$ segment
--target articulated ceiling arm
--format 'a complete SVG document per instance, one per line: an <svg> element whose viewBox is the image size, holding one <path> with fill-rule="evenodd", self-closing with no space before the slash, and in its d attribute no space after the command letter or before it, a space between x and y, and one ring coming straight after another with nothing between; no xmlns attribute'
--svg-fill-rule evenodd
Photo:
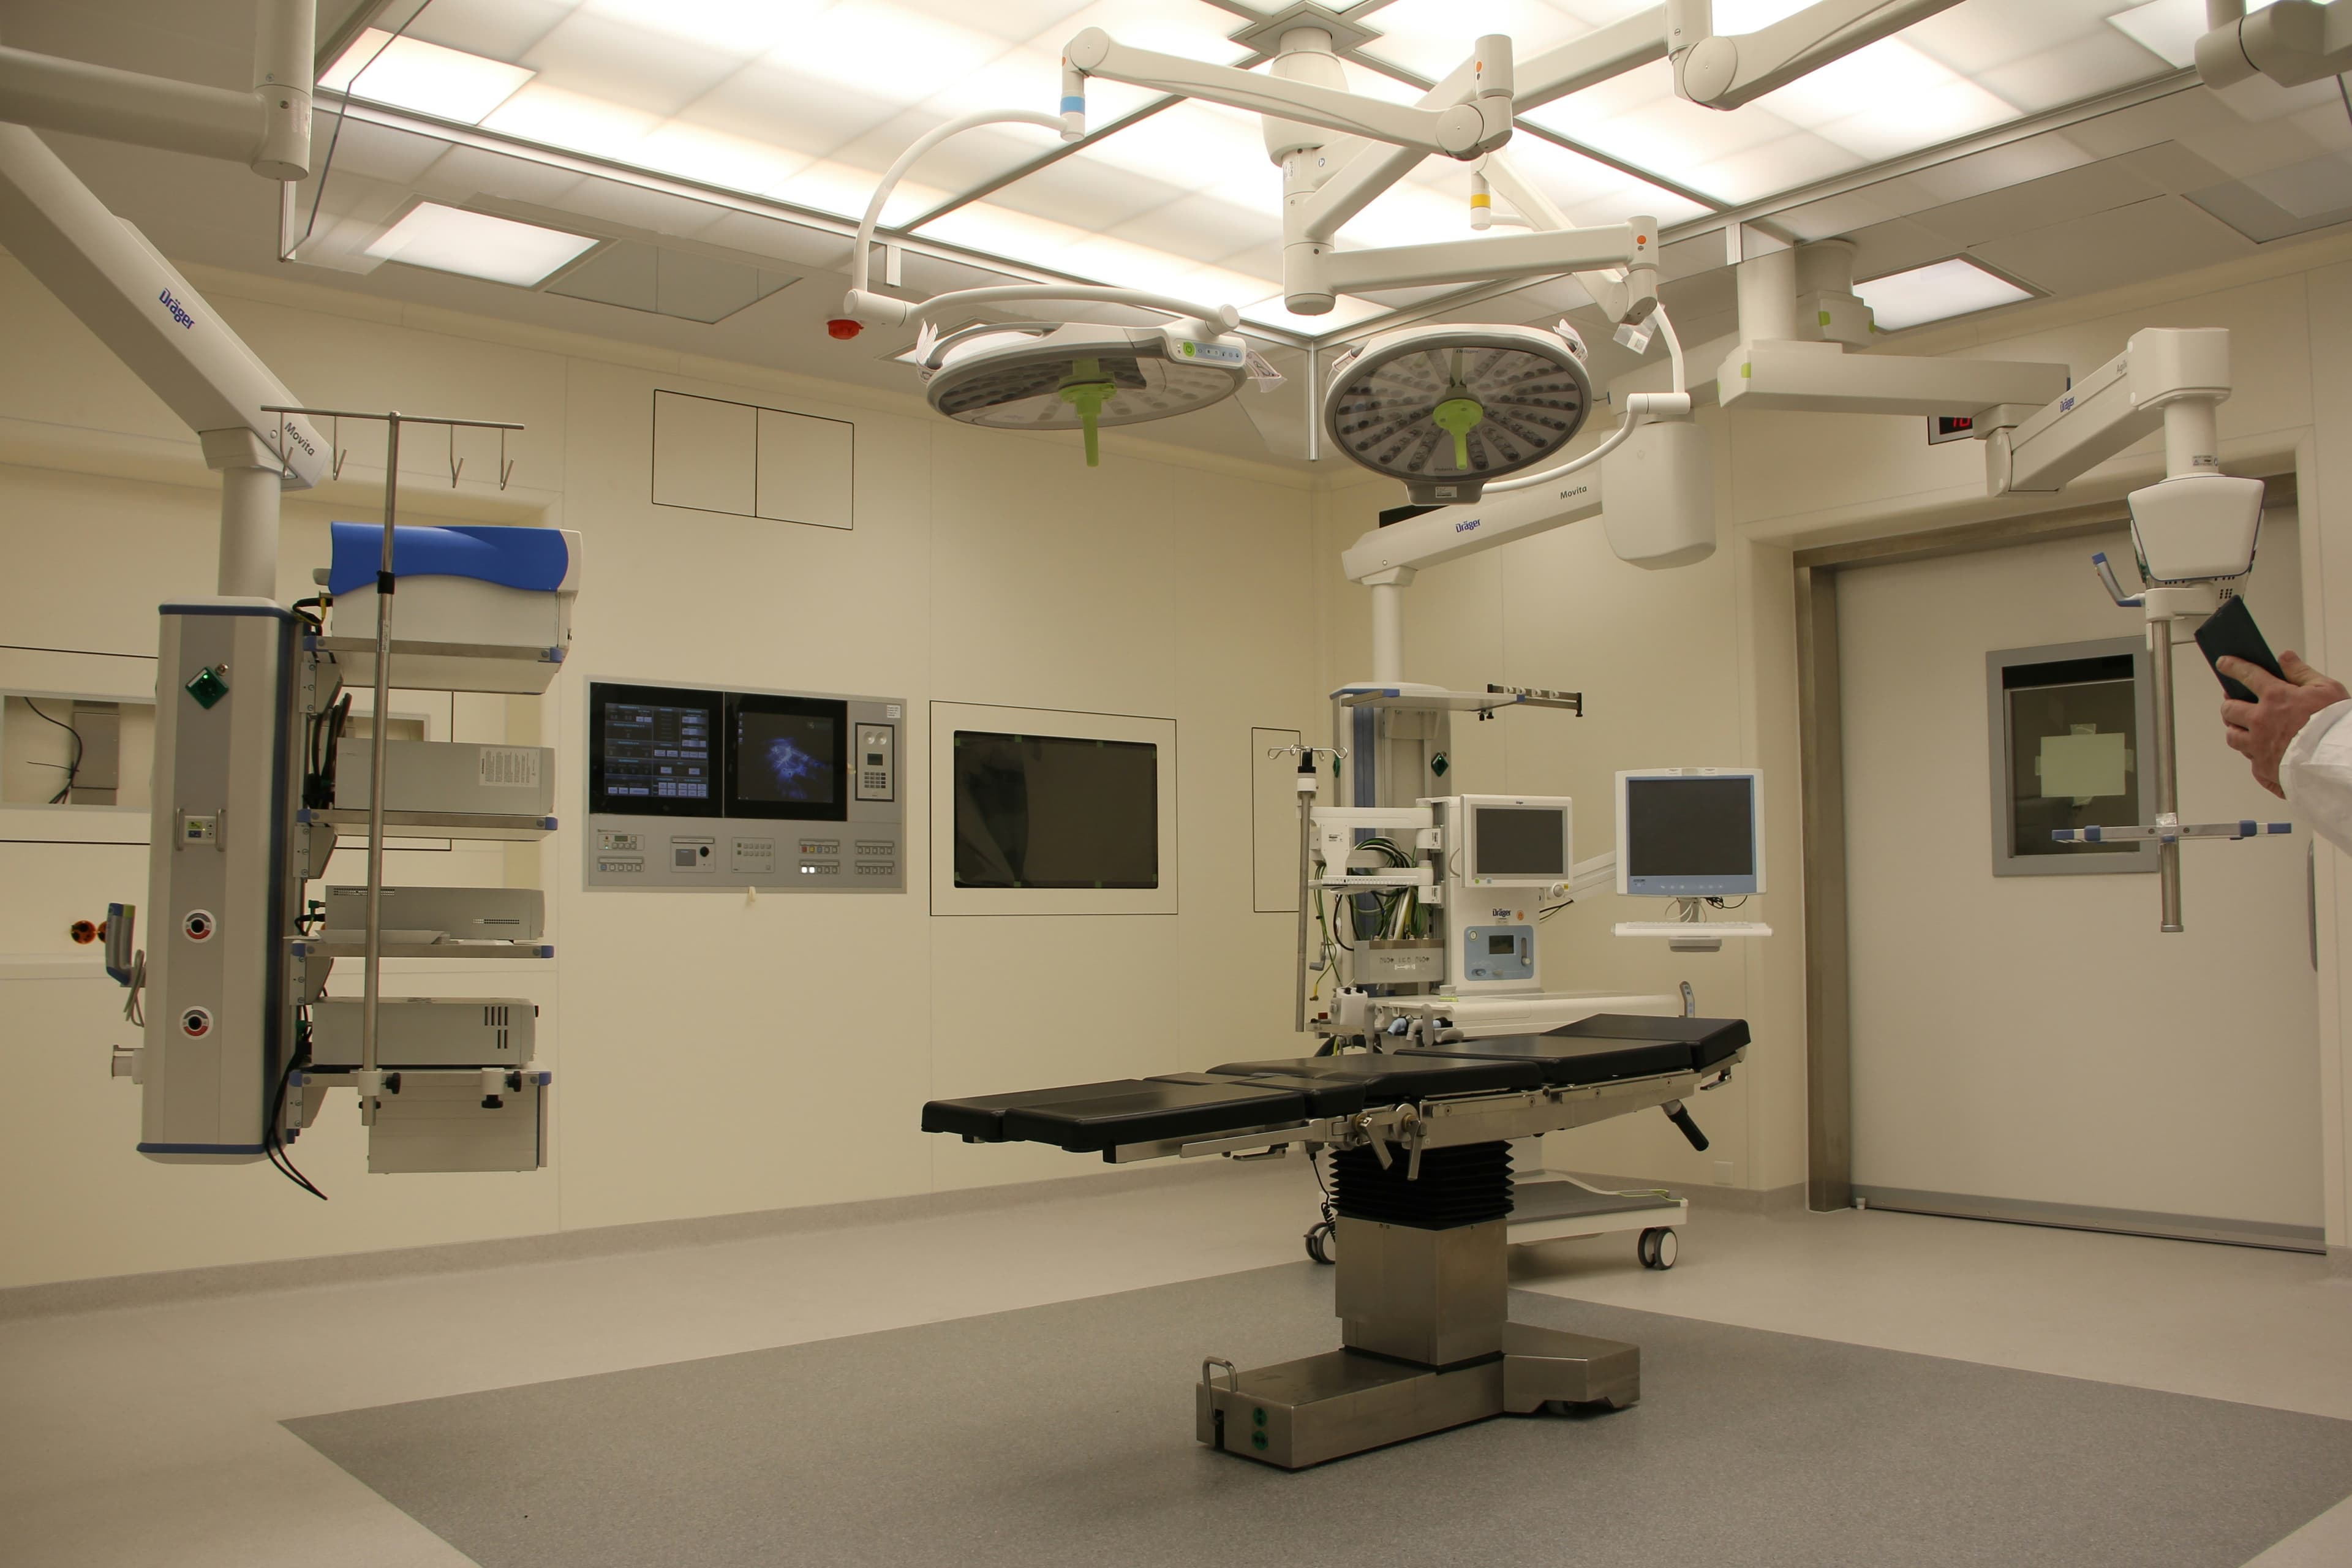
<svg viewBox="0 0 2352 1568"><path fill-rule="evenodd" d="M267 178L289 182L306 178L310 171L315 0L261 0L251 90L241 93L0 47L0 121L247 163Z"/></svg>
<svg viewBox="0 0 2352 1568"><path fill-rule="evenodd" d="M1064 48L1064 60L1077 72L1214 102L1280 119L1296 121L1417 150L1467 160L1507 141L1513 125L1511 45L1507 36L1481 37L1473 84L1454 103L1433 110L1398 105L1320 84L1260 74L1119 44L1099 26L1077 33Z"/></svg>
<svg viewBox="0 0 2352 1568"><path fill-rule="evenodd" d="M1667 44L1674 63L1677 94L1693 101L1717 110L1734 110L1832 62L1952 6L1958 0L1822 0L1753 33L1736 37L1717 36L1713 31L1710 0L1667 0Z"/></svg>

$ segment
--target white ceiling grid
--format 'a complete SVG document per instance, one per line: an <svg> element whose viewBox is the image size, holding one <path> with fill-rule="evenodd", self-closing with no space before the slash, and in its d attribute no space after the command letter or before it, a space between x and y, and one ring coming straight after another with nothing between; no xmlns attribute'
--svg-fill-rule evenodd
<svg viewBox="0 0 2352 1568"><path fill-rule="evenodd" d="M1231 64L1257 58L1228 36L1275 6L1228 0L430 0L409 37L475 57L476 92L493 97L501 68L522 84L477 117L487 132L847 217L860 214L882 169L916 136L954 116L986 107L1050 108L1059 99L1059 47L1083 26L1101 26L1129 44ZM1507 155L1577 224L1609 223L1640 213L1679 226L2166 75L2170 64L2114 21L2126 0L1969 0L1727 114L1679 100L1662 61L1526 112ZM1375 316L1412 298L1392 290L1318 318L1294 318L1281 306L1279 184L1254 115L1097 80L1088 85L1090 140L1072 150L1038 127L990 128L953 139L926 158L885 211L885 226L1032 268L1238 303L1255 322L1319 336ZM1889 258L1950 245L1949 232L1913 223L1913 214L2177 137L2196 168L2278 186L2264 196L2287 211L2352 203L2352 177L2338 168L2352 135L2331 84L2294 93L2182 94L2097 122L2098 133L2041 134L1812 203L1777 220L1798 238L1872 230ZM1457 64L1478 33L1509 33L1522 60L1644 8L1644 0L1374 0L1360 18L1379 36L1345 67L1355 89L1402 101ZM1376 247L1468 234L1467 177L1446 160L1431 158L1342 229L1343 245ZM476 116L419 101L405 41L351 88L354 98L464 121ZM1715 0L1718 29L1747 32L1798 10L1804 0ZM355 191L377 215L383 193Z"/></svg>

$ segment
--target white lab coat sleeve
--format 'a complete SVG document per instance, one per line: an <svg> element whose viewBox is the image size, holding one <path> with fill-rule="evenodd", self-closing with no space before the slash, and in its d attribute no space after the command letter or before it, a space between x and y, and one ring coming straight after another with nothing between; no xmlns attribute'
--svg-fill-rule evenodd
<svg viewBox="0 0 2352 1568"><path fill-rule="evenodd" d="M2279 771L2282 789L2304 823L2339 849L2352 855L2352 701L2342 701L2323 710L2309 719L2283 755Z"/></svg>

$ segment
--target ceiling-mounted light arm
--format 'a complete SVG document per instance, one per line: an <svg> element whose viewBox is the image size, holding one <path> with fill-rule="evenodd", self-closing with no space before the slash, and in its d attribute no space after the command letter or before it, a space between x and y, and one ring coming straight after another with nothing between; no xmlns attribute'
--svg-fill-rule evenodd
<svg viewBox="0 0 2352 1568"><path fill-rule="evenodd" d="M258 13L251 89L240 92L0 47L0 121L242 163L267 178L289 182L306 178L310 171L315 0L262 0Z"/></svg>
<svg viewBox="0 0 2352 1568"><path fill-rule="evenodd" d="M1480 37L1472 82L1448 105L1433 109L1402 106L1306 81L1290 80L1120 44L1101 28L1090 26L1071 38L1063 54L1067 66L1078 72L1356 135L1430 154L1469 160L1508 141L1513 125L1511 41L1500 34Z"/></svg>
<svg viewBox="0 0 2352 1568"><path fill-rule="evenodd" d="M1616 268L1627 268L1633 294L1654 300L1658 250L1657 226L1653 218L1638 216L1625 224L1475 237L1452 241L1357 250L1325 250L1310 257L1291 247L1287 280L1290 294L1302 293L1301 284L1318 285L1324 292L1478 281Z"/></svg>
<svg viewBox="0 0 2352 1568"><path fill-rule="evenodd" d="M1665 57L1663 7L1641 12L1512 65L1514 111L1522 112L1614 78ZM1329 245L1339 230L1412 170L1423 154L1391 144L1349 141L1322 148L1323 168L1303 167L1285 216L1299 240ZM1439 110L1460 100L1476 83L1481 56L1473 55L1424 93L1415 107L1424 110Z"/></svg>
<svg viewBox="0 0 2352 1568"><path fill-rule="evenodd" d="M2339 16L2330 7L2303 0L2281 0L2248 16L2241 0L2208 0L2208 31L2195 45L2194 61L2202 83L2218 89L2261 75L2282 86L2298 86L2352 71L2352 11Z"/></svg>
<svg viewBox="0 0 2352 1568"><path fill-rule="evenodd" d="M1832 62L1950 7L1958 0L1822 0L1750 34L1725 37L1713 33L1711 0L1667 0L1665 46L1674 64L1676 92L1692 102L1724 110L1734 110Z"/></svg>
<svg viewBox="0 0 2352 1568"><path fill-rule="evenodd" d="M1478 172L1527 221L1528 227L1542 231L1567 231L1574 226L1537 184L1526 178L1505 151L1487 155ZM1572 276L1610 320L1621 323L1639 320L1648 314L1654 291L1654 280L1647 294L1637 294L1627 269L1620 264L1572 272Z"/></svg>
<svg viewBox="0 0 2352 1568"><path fill-rule="evenodd" d="M863 320L856 305L869 283L872 245L880 216L898 182L919 160L949 138L970 130L995 124L1017 123L1035 125L1059 132L1066 142L1080 139L1084 133L1083 102L1077 111L1055 114L1024 110L996 110L977 111L950 121L918 137L894 162L877 184L859 224L851 267L850 303L844 314Z"/></svg>

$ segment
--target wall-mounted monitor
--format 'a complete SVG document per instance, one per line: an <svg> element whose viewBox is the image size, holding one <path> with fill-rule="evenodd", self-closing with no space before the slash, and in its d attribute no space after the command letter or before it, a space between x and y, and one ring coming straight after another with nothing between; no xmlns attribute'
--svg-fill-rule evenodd
<svg viewBox="0 0 2352 1568"><path fill-rule="evenodd" d="M716 816L720 815L724 761L719 742L724 716L721 693L708 690L594 682L590 702L589 811L596 813L652 816Z"/></svg>
<svg viewBox="0 0 2352 1568"><path fill-rule="evenodd" d="M1175 910L1175 724L1168 720L951 703L932 704L933 910L941 914L1054 914L1173 913Z"/></svg>
<svg viewBox="0 0 2352 1568"><path fill-rule="evenodd" d="M730 692L726 705L726 815L731 817L824 821L845 821L849 796L849 718L845 700Z"/></svg>
<svg viewBox="0 0 2352 1568"><path fill-rule="evenodd" d="M1633 771L1616 774L1618 828L1618 892L1636 896L1690 898L1743 896L1765 891L1759 773L1757 770L1688 768Z"/></svg>

